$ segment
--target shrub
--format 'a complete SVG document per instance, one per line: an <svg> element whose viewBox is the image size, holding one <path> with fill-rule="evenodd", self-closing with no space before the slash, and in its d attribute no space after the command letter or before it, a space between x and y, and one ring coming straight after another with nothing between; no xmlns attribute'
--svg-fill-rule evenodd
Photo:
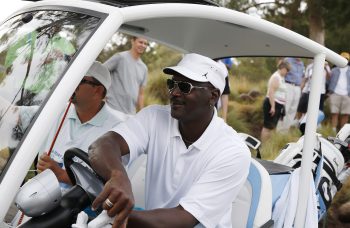
<svg viewBox="0 0 350 228"><path fill-rule="evenodd" d="M237 111L235 111L235 109L232 103L230 101L229 108L227 115L227 123L238 132L242 132L247 133L249 132L249 128L248 128L247 124L244 119L242 119Z"/></svg>
<svg viewBox="0 0 350 228"><path fill-rule="evenodd" d="M239 76L243 76L248 79L252 81L261 80L266 80L276 68L274 67L272 71L269 69L270 61L276 62L276 58L258 58L260 57L251 58L247 57L249 58L241 58L239 59L240 63L238 67L234 69L235 74Z"/></svg>
<svg viewBox="0 0 350 228"><path fill-rule="evenodd" d="M168 104L169 100L168 91L166 87L166 81L168 77L163 74L159 69L158 71L156 71L152 72L151 77L149 77L147 85L145 92L145 105L156 104Z"/></svg>

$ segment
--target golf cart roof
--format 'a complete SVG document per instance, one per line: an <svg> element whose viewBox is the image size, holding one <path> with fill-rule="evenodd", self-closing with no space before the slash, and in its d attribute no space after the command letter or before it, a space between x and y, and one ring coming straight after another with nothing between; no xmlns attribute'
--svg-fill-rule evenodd
<svg viewBox="0 0 350 228"><path fill-rule="evenodd" d="M148 4L169 3L180 3L199 4L206 5L219 6L218 4L212 1L208 0L85 0L87 1L96 2L104 4L113 6L122 7L137 5ZM33 2L42 1L40 0L27 0Z"/></svg>
<svg viewBox="0 0 350 228"><path fill-rule="evenodd" d="M115 1L110 0L100 1L104 4L97 4L91 1L69 0L53 1L49 0L35 3L31 6L70 6L100 11L105 12L122 14L123 18L122 25L120 31L136 36L141 36L168 46L185 53L193 52L207 56L216 59L231 56L238 57L259 56L275 56L280 57L284 56L312 58L317 54L321 53L325 53L327 60L337 65L345 66L348 62L336 53L317 43L303 36L285 28L262 19L228 9L211 5L202 5L211 2L204 0L193 2L198 4L182 4L189 1L176 1L182 3L167 3L172 1L146 1L142 0L130 1L121 0ZM122 4L126 2L132 6L120 8L108 5L113 3L118 4ZM142 5L146 3L160 3L154 4Z"/></svg>
<svg viewBox="0 0 350 228"><path fill-rule="evenodd" d="M210 5L217 6L219 5L209 0L87 0L89 1L98 2L104 4L122 7L137 5L148 4L167 3L184 3L195 4Z"/></svg>

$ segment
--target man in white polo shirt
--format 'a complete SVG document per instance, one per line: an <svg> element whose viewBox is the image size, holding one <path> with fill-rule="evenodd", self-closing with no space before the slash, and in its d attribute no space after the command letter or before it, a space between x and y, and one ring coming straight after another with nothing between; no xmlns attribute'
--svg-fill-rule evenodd
<svg viewBox="0 0 350 228"><path fill-rule="evenodd" d="M37 167L40 172L46 169L50 169L54 172L61 184L62 191L68 190L69 186L65 184L70 183L69 178L63 166L63 158L65 151L73 147L76 147L86 152L89 145L100 136L107 132L121 122L126 118L124 114L110 108L104 101L107 91L111 84L111 78L108 69L99 62L95 61L89 69L85 76L81 81L71 98L72 105L69 110L60 130L58 130L63 118L63 113L54 125L51 126L51 130L42 149L39 153L40 155ZM57 133L57 139L54 144L49 157L47 154Z"/></svg>
<svg viewBox="0 0 350 228"><path fill-rule="evenodd" d="M227 70L211 59L197 54L186 54L177 66L165 68L164 73L172 75L167 82L170 99L170 105L166 106L155 105L147 107L97 140L89 147L89 155L92 166L107 182L102 192L93 203L94 208L102 206L109 216L116 216L112 227L118 227L127 222L129 227L195 227L232 227L231 220L231 210L232 204L244 183L248 174L250 162L250 151L235 131L230 127L218 116L214 106L224 89ZM130 154L130 163L142 154L147 154L148 158L146 176L145 203L146 211L132 211L134 200L130 182L122 165L120 157L126 154Z"/></svg>

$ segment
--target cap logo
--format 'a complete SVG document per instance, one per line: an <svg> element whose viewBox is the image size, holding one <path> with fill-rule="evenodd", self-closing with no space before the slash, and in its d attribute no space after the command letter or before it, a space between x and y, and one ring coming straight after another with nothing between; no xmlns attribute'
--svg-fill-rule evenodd
<svg viewBox="0 0 350 228"><path fill-rule="evenodd" d="M206 78L207 78L207 76L208 72L202 75L202 76Z"/></svg>

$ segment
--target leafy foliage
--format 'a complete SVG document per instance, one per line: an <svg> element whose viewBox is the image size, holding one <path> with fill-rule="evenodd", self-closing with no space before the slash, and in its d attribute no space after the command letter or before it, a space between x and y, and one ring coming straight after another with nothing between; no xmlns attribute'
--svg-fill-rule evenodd
<svg viewBox="0 0 350 228"><path fill-rule="evenodd" d="M350 30L350 23L349 23L345 25L344 26L335 28L331 31L327 33L326 34L326 46L335 51L338 53L345 51L349 52L350 50L349 44Z"/></svg>
<svg viewBox="0 0 350 228"><path fill-rule="evenodd" d="M168 104L169 100L168 97L168 92L166 86L166 81L167 77L166 76L161 74L156 74L158 75L153 75L149 78L147 87L145 93L146 100L145 103L146 105L155 104Z"/></svg>
<svg viewBox="0 0 350 228"><path fill-rule="evenodd" d="M240 58L239 60L240 64L239 66L235 68L234 74L238 76L239 77L245 78L251 81L253 80L256 81L265 81L270 77L271 73L275 71L276 69L276 64L272 63L274 62L278 63L277 62L276 58Z"/></svg>
<svg viewBox="0 0 350 228"><path fill-rule="evenodd" d="M350 11L350 1L346 0L336 0L338 1L330 0L324 0L322 1L324 9L323 14L325 21L326 28L332 30L337 28L341 28L349 25Z"/></svg>
<svg viewBox="0 0 350 228"><path fill-rule="evenodd" d="M113 35L111 39L106 45L104 49L100 54L97 59L99 61L103 63L104 62L112 56L113 54L127 50L131 48L131 43L129 42L130 38L130 37L124 34L120 33L117 33Z"/></svg>
<svg viewBox="0 0 350 228"><path fill-rule="evenodd" d="M347 39L350 35L349 21L350 13L350 1L346 0L321 0L274 0L266 2L262 2L254 0L227 0L225 6L225 7L248 13L253 9L258 12L261 17L308 37L322 43L322 35L325 39L324 42L329 48L338 52L345 51L349 51L349 47ZM220 3L223 2L219 0L216 2Z"/></svg>

